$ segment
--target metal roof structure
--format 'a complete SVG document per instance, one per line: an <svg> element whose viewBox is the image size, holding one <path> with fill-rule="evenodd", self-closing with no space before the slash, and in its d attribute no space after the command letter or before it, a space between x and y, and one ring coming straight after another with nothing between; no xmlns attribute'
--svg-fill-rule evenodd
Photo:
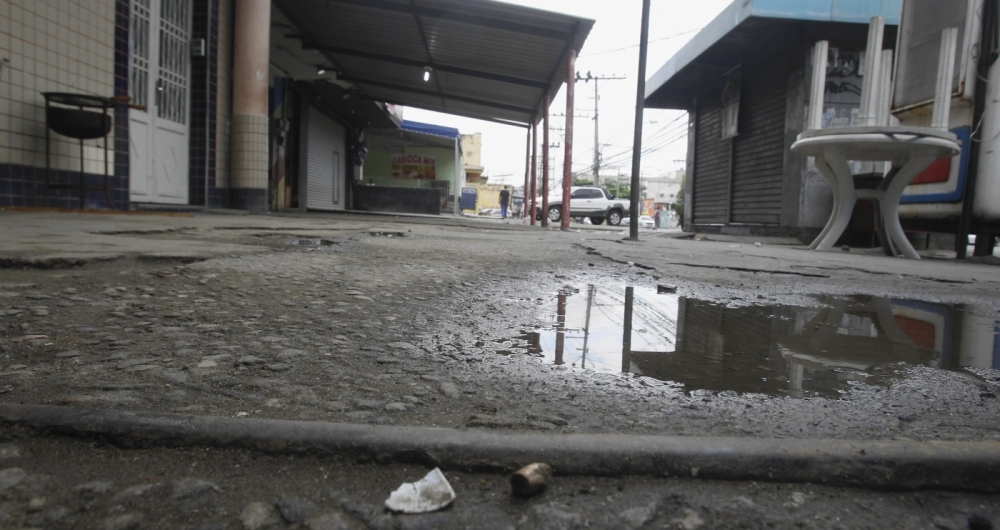
<svg viewBox="0 0 1000 530"><path fill-rule="evenodd" d="M370 148L391 151L415 146L426 147L432 147L461 150L460 135L457 129L423 123L408 121L404 120L398 128L373 128L367 130L366 142Z"/></svg>
<svg viewBox="0 0 1000 530"><path fill-rule="evenodd" d="M595 21L489 0L277 0L273 1L298 31L288 35L300 39L303 49L319 51L329 64L337 73L337 77L354 84L363 95L374 100L517 125L531 124L540 116L546 89L554 96L566 78L566 58L568 50L580 51ZM430 72L429 81L424 80L425 70Z"/></svg>
<svg viewBox="0 0 1000 530"><path fill-rule="evenodd" d="M868 24L872 16L884 16L887 25L899 25L902 0L735 0L656 72L646 83L645 104L646 108L688 109L692 98L698 94L702 81L710 76L720 76L739 64L743 55L778 32L797 32L809 23L841 23Z"/></svg>
<svg viewBox="0 0 1000 530"><path fill-rule="evenodd" d="M428 135L440 136L454 140L460 139L460 133L458 129L454 128L431 124L407 120L403 120L400 126L402 130Z"/></svg>

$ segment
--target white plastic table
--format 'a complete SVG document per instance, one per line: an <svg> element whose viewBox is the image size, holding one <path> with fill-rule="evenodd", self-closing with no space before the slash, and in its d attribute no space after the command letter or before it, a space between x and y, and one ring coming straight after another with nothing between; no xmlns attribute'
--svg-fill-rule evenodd
<svg viewBox="0 0 1000 530"><path fill-rule="evenodd" d="M832 186L834 201L832 215L823 230L809 247L816 250L829 250L847 228L857 198L878 200L882 224L891 242L903 256L914 259L921 259L905 236L898 218L898 207L903 192L910 182L936 159L953 157L959 153L961 148L958 138L948 131L922 127L888 126L867 126L811 130L801 133L791 148L796 154L815 157L816 166ZM853 175L848 161L882 161L892 163L892 171L887 173L878 189L856 189Z"/></svg>

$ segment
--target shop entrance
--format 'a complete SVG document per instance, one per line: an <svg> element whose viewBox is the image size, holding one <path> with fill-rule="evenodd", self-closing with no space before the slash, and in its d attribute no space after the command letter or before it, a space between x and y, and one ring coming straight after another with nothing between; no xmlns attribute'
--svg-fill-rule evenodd
<svg viewBox="0 0 1000 530"><path fill-rule="evenodd" d="M189 157L190 43L191 0L132 0L130 46L130 83L132 103L145 109L130 109L130 197L133 202L187 204L189 189Z"/></svg>

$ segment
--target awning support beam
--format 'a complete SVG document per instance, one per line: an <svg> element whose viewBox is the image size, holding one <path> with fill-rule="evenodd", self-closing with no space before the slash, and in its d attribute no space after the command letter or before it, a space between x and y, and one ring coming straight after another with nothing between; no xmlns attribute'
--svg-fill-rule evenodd
<svg viewBox="0 0 1000 530"><path fill-rule="evenodd" d="M484 106L512 112L523 113L530 116L534 110L500 103L462 96L447 94L442 94L435 91L418 89L406 86L375 80L355 77L351 76L345 80L358 84L384 88L409 93L438 98L445 100L450 100ZM376 99L385 99L372 96ZM411 103L407 106L413 106ZM445 111L451 113L451 110Z"/></svg>
<svg viewBox="0 0 1000 530"><path fill-rule="evenodd" d="M497 118L484 117L459 111L449 110L448 113L453 115L476 119L519 128L524 128L531 129L530 123L513 121ZM365 94L362 98L366 100L379 102L393 104L426 110L440 112L439 109L432 108L389 98L380 97L376 98Z"/></svg>
<svg viewBox="0 0 1000 530"><path fill-rule="evenodd" d="M549 121L551 101L547 90L544 96L543 117L542 179L542 227L549 227L548 211L549 207L548 201L549 191L549 133L550 123Z"/></svg>
<svg viewBox="0 0 1000 530"><path fill-rule="evenodd" d="M315 50L325 53L330 53L368 59L400 65L421 68L428 65L427 61L407 58L378 53L335 46L316 44L303 40L302 49L307 50ZM548 85L544 82L464 68L433 63L434 72L443 72L538 89L545 89ZM305 38L300 35L289 35L299 38Z"/></svg>

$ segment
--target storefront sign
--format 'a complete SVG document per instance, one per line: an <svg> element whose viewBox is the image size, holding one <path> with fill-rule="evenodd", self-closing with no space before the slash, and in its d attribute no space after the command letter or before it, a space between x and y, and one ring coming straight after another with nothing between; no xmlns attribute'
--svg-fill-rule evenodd
<svg viewBox="0 0 1000 530"><path fill-rule="evenodd" d="M392 154L391 171L392 178L417 179L436 179L436 156L417 154Z"/></svg>

